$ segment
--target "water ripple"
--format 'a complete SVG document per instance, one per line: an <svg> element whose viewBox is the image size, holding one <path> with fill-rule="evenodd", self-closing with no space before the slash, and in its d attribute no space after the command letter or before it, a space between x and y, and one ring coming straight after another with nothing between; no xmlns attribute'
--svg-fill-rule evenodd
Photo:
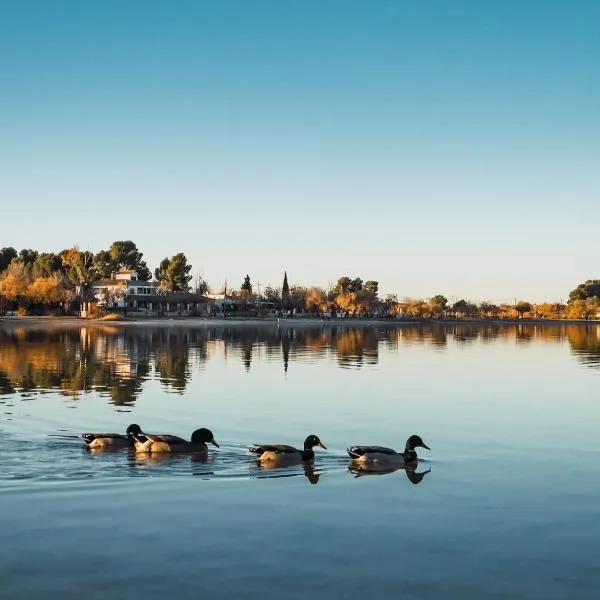
<svg viewBox="0 0 600 600"><path fill-rule="evenodd" d="M261 463L242 444L222 442L220 449L206 453L162 454L140 454L128 449L102 450L90 450L82 442L78 435L61 431L41 439L31 440L18 439L10 435L3 435L0 447L0 485L12 481L65 481L104 478L143 477L180 477L193 476L205 479L271 479L291 477L304 477L312 484L318 483L324 475L335 476L346 473L358 476L383 473L379 472L356 472L347 456L340 454L320 454L314 463L281 466Z"/></svg>

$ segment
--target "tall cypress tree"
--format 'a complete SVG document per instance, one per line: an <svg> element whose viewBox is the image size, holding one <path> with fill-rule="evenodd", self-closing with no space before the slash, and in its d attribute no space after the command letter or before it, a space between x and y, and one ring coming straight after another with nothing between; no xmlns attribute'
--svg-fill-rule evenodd
<svg viewBox="0 0 600 600"><path fill-rule="evenodd" d="M289 304L290 293L289 286L287 277L287 273L285 270L284 272L284 276L281 295L283 307L287 307Z"/></svg>

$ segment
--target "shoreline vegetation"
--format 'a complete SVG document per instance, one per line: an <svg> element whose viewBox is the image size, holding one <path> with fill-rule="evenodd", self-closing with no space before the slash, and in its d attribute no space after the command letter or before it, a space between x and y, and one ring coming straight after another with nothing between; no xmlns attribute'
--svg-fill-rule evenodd
<svg viewBox="0 0 600 600"><path fill-rule="evenodd" d="M85 327L96 325L125 326L176 326L195 327L233 325L238 326L258 326L271 325L288 328L303 327L345 327L354 328L380 326L390 327L439 325L446 326L460 325L493 326L535 325L540 326L575 325L585 326L600 325L600 319L545 319L525 318L521 319L449 318L432 319L372 318L342 318L326 319L310 316L302 316L283 318L270 316L260 317L174 317L156 318L134 317L121 317L114 319L93 319L76 316L14 316L0 316L0 327L14 325L24 326L29 325L59 325Z"/></svg>
<svg viewBox="0 0 600 600"><path fill-rule="evenodd" d="M306 324L311 319L318 323L331 322L340 325L374 323L500 323L551 322L588 323L600 318L600 280L587 280L570 292L568 302L546 302L539 304L516 298L510 303L476 302L463 298L451 303L442 293L426 298L399 297L396 293L380 297L379 282L343 275L328 289L316 286L290 285L285 271L281 287L253 285L250 275L243 277L239 288L233 288L225 281L218 292L212 291L208 283L199 276L192 277L192 266L182 252L163 259L152 273L134 241L114 241L108 250L82 251L76 246L57 253L7 247L0 248L0 314L21 317L63 319L77 315L91 322L133 323L138 322L174 322L208 317L211 323L220 318L227 322L243 323L249 320L263 323L278 320L282 323Z"/></svg>

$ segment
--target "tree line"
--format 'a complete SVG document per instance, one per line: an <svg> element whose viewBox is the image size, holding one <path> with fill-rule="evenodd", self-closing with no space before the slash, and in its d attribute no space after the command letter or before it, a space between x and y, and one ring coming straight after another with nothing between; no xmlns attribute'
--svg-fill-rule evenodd
<svg viewBox="0 0 600 600"><path fill-rule="evenodd" d="M521 300L512 304L474 303L464 298L450 304L445 296L439 294L427 299L399 299L397 295L379 296L379 282L372 280L364 280L359 277L341 276L330 289L314 286L289 285L286 272L281 287L266 286L264 290L255 290L249 274L244 277L239 289L223 289L225 294L258 309L267 305L280 309L319 315L337 313L352 317L395 316L412 319L439 319L443 318L474 319L528 318L537 319L594 319L600 314L600 280L589 280L579 285L571 292L567 303L549 303L537 304ZM114 273L125 270L135 270L140 280L149 281L153 275L161 292L191 292L192 267L184 253L178 253L161 261L153 274L133 240L114 241L108 249L96 253L81 250L76 246L56 253L6 247L0 248L0 309L17 308L22 315L35 310L58 315L72 301L86 302L93 300L93 284L98 281L112 278ZM197 277L193 291L205 295L209 289L208 283Z"/></svg>
<svg viewBox="0 0 600 600"><path fill-rule="evenodd" d="M111 279L116 272L127 270L136 270L139 280L148 281L152 279L152 274L135 243L129 240L113 242L109 248L96 253L81 250L75 246L56 253L24 249L19 252L12 247L0 248L0 308L16 307L21 314L36 311L60 314L68 303L75 301L85 302L93 300L93 283L105 279ZM191 266L182 252L170 257L165 257L154 271L154 277L162 292L190 292ZM196 292L206 293L208 285L199 279Z"/></svg>
<svg viewBox="0 0 600 600"><path fill-rule="evenodd" d="M589 280L572 291L567 304L556 302L536 303L520 300L512 304L505 303L495 304L487 302L473 303L463 298L451 304L442 293L427 299L400 298L392 293L379 298L379 286L378 281L342 276L330 290L319 287L288 286L286 274L281 288L266 287L262 294L253 293L253 288L249 274L245 276L239 292L232 291L230 295L244 297L254 302L267 301L276 306L316 314L336 312L352 317L396 316L414 320L451 318L462 319L544 319L548 320L567 319L593 319L600 314L600 280Z"/></svg>

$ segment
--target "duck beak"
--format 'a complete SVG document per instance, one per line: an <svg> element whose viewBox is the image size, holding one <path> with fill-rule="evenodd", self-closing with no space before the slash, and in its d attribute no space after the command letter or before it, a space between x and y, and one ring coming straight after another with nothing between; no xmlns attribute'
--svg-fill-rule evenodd
<svg viewBox="0 0 600 600"><path fill-rule="evenodd" d="M430 447L429 447L424 443L423 442L422 447L428 450L431 450Z"/></svg>
<svg viewBox="0 0 600 600"><path fill-rule="evenodd" d="M219 447L219 445L214 438L209 442L212 444L216 447Z"/></svg>
<svg viewBox="0 0 600 600"><path fill-rule="evenodd" d="M327 448L321 441L320 443L319 441L318 446L324 449L325 450L327 450Z"/></svg>

